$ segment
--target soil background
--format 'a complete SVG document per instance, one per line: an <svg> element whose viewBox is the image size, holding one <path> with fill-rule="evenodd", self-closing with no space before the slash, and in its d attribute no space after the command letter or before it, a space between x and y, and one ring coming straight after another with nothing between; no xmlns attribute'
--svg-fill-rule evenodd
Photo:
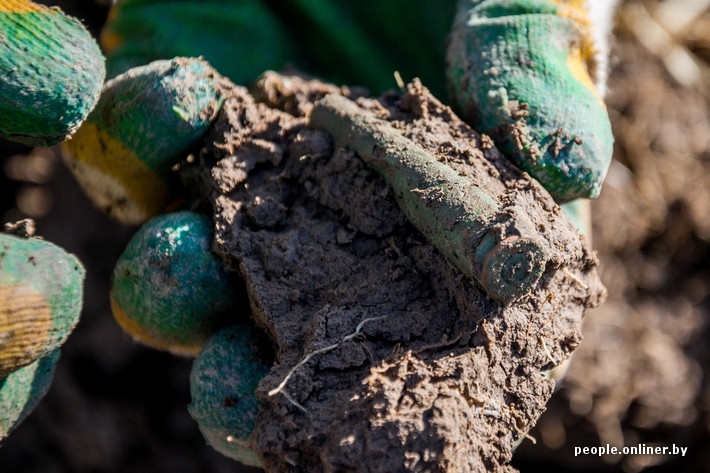
<svg viewBox="0 0 710 473"><path fill-rule="evenodd" d="M570 367L569 374L532 433L537 443L523 442L512 463L523 472L544 468L548 471L707 471L710 466L710 409L708 331L706 321L710 307L710 5L691 13L688 1L625 1L620 9L607 100L616 138L615 160L600 199L593 204L594 246L599 252L603 279L610 292L606 303L586 316L583 342ZM132 342L113 321L108 302L109 279L114 263L135 229L114 223L90 205L52 149L31 149L0 141L0 219L5 222L28 216L36 218L38 234L77 255L87 267L84 311L78 327L65 345L50 392L31 416L0 446L0 469L3 473L224 472L238 473L251 471L208 448L187 411L190 361L145 348ZM686 457L675 456L574 456L574 447L606 445L688 446ZM67 12L83 19L92 32L97 33L107 14L107 6L90 1L56 2Z"/></svg>

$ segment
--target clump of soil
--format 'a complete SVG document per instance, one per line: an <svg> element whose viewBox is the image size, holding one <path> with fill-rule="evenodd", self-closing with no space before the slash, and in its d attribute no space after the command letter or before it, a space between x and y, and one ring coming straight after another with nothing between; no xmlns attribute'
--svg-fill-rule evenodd
<svg viewBox="0 0 710 473"><path fill-rule="evenodd" d="M215 250L245 281L255 322L273 341L276 363L256 392L262 403L251 443L269 472L382 471L515 472L509 464L515 446L540 417L556 385L548 372L567 360L580 343L584 309L598 305L605 295L589 245L540 186L508 163L488 139L475 133L415 80L403 94L388 94L376 100L360 97L357 102L364 112L373 113L483 189L500 205L501 211L486 224L506 237L516 232L515 221L523 215L531 220L547 252L545 272L531 293L507 303L493 300L476 281L462 274L403 216L388 185L353 150L335 147L329 134L306 126L306 116L316 100L329 92L357 98L358 92L300 78L269 73L252 94L235 86L196 165L184 171L190 180L198 180L215 212Z"/></svg>

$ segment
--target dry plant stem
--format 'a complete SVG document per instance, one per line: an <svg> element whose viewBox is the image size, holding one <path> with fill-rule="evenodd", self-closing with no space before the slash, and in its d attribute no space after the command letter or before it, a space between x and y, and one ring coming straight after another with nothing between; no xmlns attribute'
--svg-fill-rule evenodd
<svg viewBox="0 0 710 473"><path fill-rule="evenodd" d="M358 153L368 165L381 174L393 189L399 207L413 225L419 230L457 267L468 276L477 280L491 297L504 302L523 296L536 285L545 268L546 258L544 247L524 222L515 225L520 235L505 238L486 231L500 209L496 197L489 195L466 178L459 175L454 169L439 161L387 123L366 112L347 98L337 95L328 95L316 103L309 119L309 125L330 132L338 146L347 147Z"/></svg>

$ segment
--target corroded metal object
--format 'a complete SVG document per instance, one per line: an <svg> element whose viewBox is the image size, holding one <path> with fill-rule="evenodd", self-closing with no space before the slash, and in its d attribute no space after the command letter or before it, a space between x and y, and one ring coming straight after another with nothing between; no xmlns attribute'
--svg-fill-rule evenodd
<svg viewBox="0 0 710 473"><path fill-rule="evenodd" d="M316 103L309 120L310 126L330 132L338 146L348 147L359 154L371 167L381 174L393 189L400 208L414 226L419 230L461 271L478 281L491 297L505 302L525 295L536 285L543 272L547 261L545 248L528 224L522 220L516 223L519 235L502 237L490 229L490 224L501 209L496 197L489 195L482 189L402 135L393 127L371 114L365 112L353 102L343 96L328 95Z"/></svg>

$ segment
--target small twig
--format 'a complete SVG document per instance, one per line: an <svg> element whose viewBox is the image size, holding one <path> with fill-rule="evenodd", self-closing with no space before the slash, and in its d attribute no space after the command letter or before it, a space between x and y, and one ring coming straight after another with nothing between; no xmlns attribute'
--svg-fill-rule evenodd
<svg viewBox="0 0 710 473"><path fill-rule="evenodd" d="M565 267L563 270L566 276L570 277L573 280L580 285L583 289L588 290L589 286L586 284L579 278L572 273Z"/></svg>

